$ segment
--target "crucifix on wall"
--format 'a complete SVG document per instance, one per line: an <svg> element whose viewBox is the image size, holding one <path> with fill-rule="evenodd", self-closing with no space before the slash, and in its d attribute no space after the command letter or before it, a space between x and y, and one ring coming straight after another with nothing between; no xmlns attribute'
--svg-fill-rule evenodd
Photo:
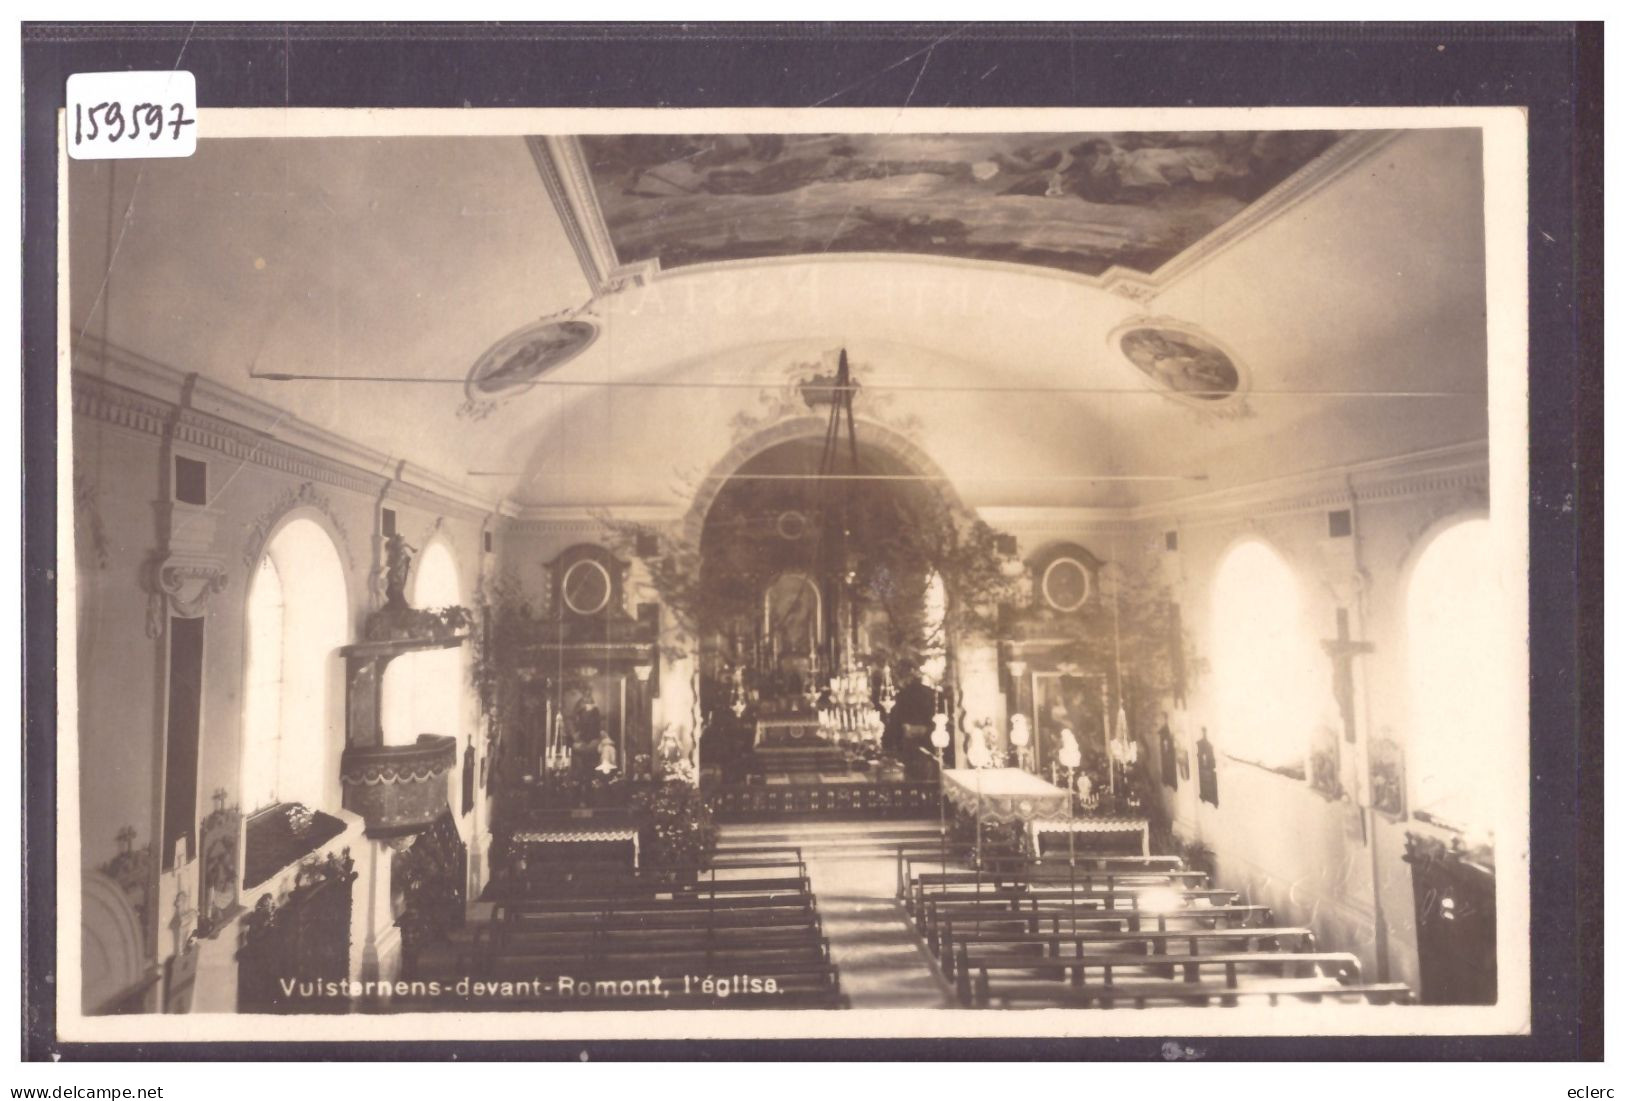
<svg viewBox="0 0 1625 1101"><path fill-rule="evenodd" d="M1322 646L1333 664L1333 694L1340 714L1345 742L1352 744L1356 739L1354 703L1354 674L1353 661L1355 657L1373 652L1374 648L1371 643L1352 639L1350 635L1348 609L1340 607L1336 610L1337 638L1322 641Z"/></svg>

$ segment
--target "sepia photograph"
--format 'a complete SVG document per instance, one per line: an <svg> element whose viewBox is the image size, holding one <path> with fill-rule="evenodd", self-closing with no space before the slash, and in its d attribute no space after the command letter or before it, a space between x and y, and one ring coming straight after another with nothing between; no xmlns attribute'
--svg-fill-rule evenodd
<svg viewBox="0 0 1625 1101"><path fill-rule="evenodd" d="M72 1041L456 1038L1527 1034L1530 1028L1525 114L1513 109L920 110L199 111L195 154L136 162L60 157L58 1030Z"/></svg>

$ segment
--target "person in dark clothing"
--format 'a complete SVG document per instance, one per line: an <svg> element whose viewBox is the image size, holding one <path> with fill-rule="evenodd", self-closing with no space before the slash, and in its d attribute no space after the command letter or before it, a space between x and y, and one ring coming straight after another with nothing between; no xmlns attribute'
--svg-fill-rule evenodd
<svg viewBox="0 0 1625 1101"><path fill-rule="evenodd" d="M887 720L881 743L886 752L902 759L905 768L912 774L920 765L916 760L921 748L929 750L928 738L936 708L936 694L920 680L917 670L911 662L903 662L899 668L900 678L903 682Z"/></svg>
<svg viewBox="0 0 1625 1101"><path fill-rule="evenodd" d="M581 778L587 778L599 762L597 744L603 731L602 715L596 704L592 690L589 686L583 690L583 694L573 713L574 737L572 748L572 770Z"/></svg>

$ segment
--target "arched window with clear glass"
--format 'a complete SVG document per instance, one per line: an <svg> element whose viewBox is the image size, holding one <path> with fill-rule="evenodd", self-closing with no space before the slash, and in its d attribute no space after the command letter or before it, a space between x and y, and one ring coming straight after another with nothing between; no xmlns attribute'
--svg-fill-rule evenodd
<svg viewBox="0 0 1625 1101"><path fill-rule="evenodd" d="M1212 594L1211 648L1216 698L1215 742L1228 756L1267 767L1302 774L1314 721L1313 687L1324 681L1325 671L1314 666L1315 649L1305 630L1299 584L1289 565L1270 546L1258 540L1244 541L1228 551L1216 574Z"/></svg>
<svg viewBox="0 0 1625 1101"><path fill-rule="evenodd" d="M1504 622L1500 619L1496 570L1488 519L1476 518L1453 523L1429 540L1413 564L1405 594L1406 652L1409 706L1409 767L1414 811L1443 824L1471 830L1493 828L1495 796L1505 764L1493 747L1507 745L1509 718L1499 692L1485 682L1486 671L1503 667Z"/></svg>
<svg viewBox="0 0 1625 1101"><path fill-rule="evenodd" d="M348 638L347 591L343 568L331 539L318 522L302 517L287 522L273 536L252 575L246 606L247 653L245 671L241 781L243 805L250 813L278 803L300 803L313 808L323 807L337 787L338 756L342 748L342 696L337 651Z"/></svg>

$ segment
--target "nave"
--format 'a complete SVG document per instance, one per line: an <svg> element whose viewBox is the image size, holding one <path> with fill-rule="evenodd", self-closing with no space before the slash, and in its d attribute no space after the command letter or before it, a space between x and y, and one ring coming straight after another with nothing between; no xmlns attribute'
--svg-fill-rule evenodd
<svg viewBox="0 0 1625 1101"><path fill-rule="evenodd" d="M509 1009L932 1009L1382 1002L1516 1009L1527 913L1523 579L1517 489L1493 480L1484 328L1483 136L1473 130L493 136L203 140L195 157L133 175L94 161L70 167L75 751L62 811L81 874L65 886L62 972L86 1017ZM1172 179L1120 201L1030 190L1034 159L1147 165L1216 163L1226 178ZM899 235L831 254L808 237L729 236L748 207L763 226L791 223L823 201L896 212ZM941 186L981 228L937 241ZM465 245L470 208L490 211L489 239ZM647 190L658 177L707 185L685 198ZM1101 243L1154 232L1140 260ZM970 247L1022 225L1013 253ZM1407 1030L1403 1005L1385 1004L1378 1031Z"/></svg>
<svg viewBox="0 0 1625 1101"><path fill-rule="evenodd" d="M388 1011L467 1010L966 1008L1145 1008L1179 1006L1410 1004L1414 994L1404 983L1371 981L1354 953L1320 945L1310 928L1279 923L1269 906L1249 902L1175 856L1112 855L1051 849L1037 858L1014 850L967 851L939 836L936 822L855 823L804 831L805 845L771 839L797 835L775 826L725 827L712 860L683 874L640 875L623 866L541 863L491 885L467 924L409 960L401 979L469 993L430 1005L413 998L385 1000L369 1008Z"/></svg>

